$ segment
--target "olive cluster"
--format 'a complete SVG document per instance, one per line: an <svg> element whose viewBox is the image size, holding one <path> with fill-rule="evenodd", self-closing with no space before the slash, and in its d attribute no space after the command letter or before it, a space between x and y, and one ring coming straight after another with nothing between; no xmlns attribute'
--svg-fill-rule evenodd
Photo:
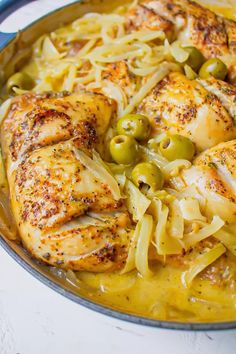
<svg viewBox="0 0 236 354"><path fill-rule="evenodd" d="M119 164L129 165L133 165L138 161L139 155L139 143L145 142L150 137L151 129L149 119L145 116L138 114L129 114L119 119L116 129L118 134L110 142L110 153L113 161ZM161 153L167 160L172 161L178 159L184 159L191 160L195 153L195 148L193 143L187 138L176 134L172 135L168 134L161 141L156 148L158 148ZM164 178L162 172L158 166L151 162L141 162L136 165L132 171L132 180L138 187L144 184L149 186L153 190L157 190L163 188Z"/></svg>

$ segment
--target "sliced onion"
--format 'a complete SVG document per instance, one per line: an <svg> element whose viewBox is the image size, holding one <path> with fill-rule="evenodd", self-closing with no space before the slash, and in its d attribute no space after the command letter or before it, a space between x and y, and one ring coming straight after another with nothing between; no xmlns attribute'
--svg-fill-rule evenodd
<svg viewBox="0 0 236 354"><path fill-rule="evenodd" d="M103 165L93 160L85 154L82 150L76 149L74 149L77 159L85 166L86 166L94 176L104 183L108 185L115 200L119 200L121 198L121 194L120 189L116 180L107 170Z"/></svg>
<svg viewBox="0 0 236 354"><path fill-rule="evenodd" d="M226 248L220 243L213 247L213 248L202 255L199 255L192 264L190 268L187 272L183 273L182 279L183 283L186 287L189 287L196 276L200 273L207 267L211 264L223 254L226 252Z"/></svg>

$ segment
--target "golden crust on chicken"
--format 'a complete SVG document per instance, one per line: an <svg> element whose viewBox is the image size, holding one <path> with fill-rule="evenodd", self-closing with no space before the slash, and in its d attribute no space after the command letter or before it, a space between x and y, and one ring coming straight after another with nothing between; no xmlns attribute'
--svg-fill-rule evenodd
<svg viewBox="0 0 236 354"><path fill-rule="evenodd" d="M37 226L42 229L46 229L51 228L68 221L75 217L85 214L86 211L101 212L109 212L118 209L121 204L119 200L115 200L108 185L104 182L99 180L80 160L80 154L86 154L79 149L80 144L77 138L77 142L71 140L36 150L19 164L14 177L15 189L17 200L20 205L20 217L24 223L27 221L33 226Z"/></svg>
<svg viewBox="0 0 236 354"><path fill-rule="evenodd" d="M207 79L203 80L204 79L198 79L197 81L209 92L213 94L218 97L222 104L226 109L235 121L236 117L236 87L224 81L216 79L212 76Z"/></svg>
<svg viewBox="0 0 236 354"><path fill-rule="evenodd" d="M69 140L58 144L36 150L20 164L9 179L11 194L12 208L16 218L22 239L26 247L38 258L53 264L57 264L77 270L85 269L95 271L101 271L122 266L121 262L126 256L128 241L128 237L122 239L123 228L129 224L129 217L122 209L122 201L114 198L110 189L106 182L98 179L79 159L80 153L77 142ZM96 213L95 217L83 217L85 213Z"/></svg>
<svg viewBox="0 0 236 354"><path fill-rule="evenodd" d="M127 20L126 25L128 32L135 30L145 29L154 30L160 30L164 31L167 35L168 37L172 38L173 36L174 25L171 21L158 15L155 11L145 6L145 3L141 4L139 4L128 12L126 16Z"/></svg>
<svg viewBox="0 0 236 354"><path fill-rule="evenodd" d="M199 155L194 162L193 166L189 169L183 171L183 175L185 182L189 185L194 184L207 201L206 207L209 215L218 215L228 222L235 222L236 212L236 140L232 140L217 145Z"/></svg>
<svg viewBox="0 0 236 354"><path fill-rule="evenodd" d="M88 166L86 162L91 161L93 151L106 131L113 113L113 105L106 97L96 94L79 93L70 95L59 95L46 94L42 95L26 94L14 99L2 127L2 138L7 164L7 171L12 207L23 243L34 256L50 264L59 265L77 270L103 271L120 267L127 254L129 231L124 234L123 229L128 226L130 222L129 217L123 207L123 202L120 196L115 195L110 186L104 178L100 177L97 170ZM96 217L86 217L88 212L96 213Z"/></svg>
<svg viewBox="0 0 236 354"><path fill-rule="evenodd" d="M40 95L29 93L17 97L13 99L7 116L2 127L2 140L5 152L7 156L9 148L9 157L10 161L15 161L26 153L38 148L49 145L75 137L79 138L80 144L87 148L93 148L99 141L99 137L106 132L115 107L113 102L101 95L81 92L76 94L62 93L56 94L48 93Z"/></svg>
<svg viewBox="0 0 236 354"><path fill-rule="evenodd" d="M180 73L171 73L158 84L150 94L148 94L138 108L138 112L148 116L151 120L153 128L183 135L191 139L196 145L199 150L204 150L215 145L220 142L229 140L236 137L236 128L234 119L229 113L216 95L207 91L204 87L194 80L187 79L186 76Z"/></svg>
<svg viewBox="0 0 236 354"><path fill-rule="evenodd" d="M123 89L127 96L131 97L134 91L136 78L135 77L129 70L127 63L124 61L119 61L115 63L111 63L107 64L106 68L102 71L102 79L110 81L117 85L122 89Z"/></svg>

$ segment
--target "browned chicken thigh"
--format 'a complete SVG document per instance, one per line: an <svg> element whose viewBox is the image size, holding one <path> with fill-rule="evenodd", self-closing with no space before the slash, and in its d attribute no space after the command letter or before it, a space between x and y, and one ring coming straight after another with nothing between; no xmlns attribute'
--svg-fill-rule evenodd
<svg viewBox="0 0 236 354"><path fill-rule="evenodd" d="M210 77L206 80L200 79L197 80L207 91L213 94L218 97L222 104L234 119L235 121L236 117L236 87L224 81L215 79L214 77Z"/></svg>
<svg viewBox="0 0 236 354"><path fill-rule="evenodd" d="M93 148L99 141L99 137L106 132L113 112L115 107L113 103L102 95L97 94L79 93L75 94L63 93L56 94L48 93L40 95L28 93L13 99L10 109L2 127L2 140L8 163L18 160L22 156L27 152L33 151L34 149L49 145L75 137L79 137L80 145L86 148Z"/></svg>
<svg viewBox="0 0 236 354"><path fill-rule="evenodd" d="M101 164L93 158L94 148L98 146L101 138L106 131L113 113L113 104L102 95L86 93L77 93L69 95L43 95L27 94L14 98L6 118L3 123L2 130L3 151L5 155L12 207L22 240L27 249L36 257L52 265L58 265L76 270L88 270L99 272L119 268L126 257L129 240L129 231L124 232L124 228L129 226L129 216L125 211L117 182Z"/></svg>
<svg viewBox="0 0 236 354"><path fill-rule="evenodd" d="M174 27L173 23L169 20L157 14L157 12L145 6L145 3L140 3L135 7L130 10L127 15L127 20L126 27L129 32L133 30L145 29L154 30L161 30L165 32L170 39L174 37L173 35Z"/></svg>
<svg viewBox="0 0 236 354"><path fill-rule="evenodd" d="M221 96L204 88L201 84L194 80L190 80L184 75L180 73L171 73L158 84L150 94L148 94L138 108L138 112L148 116L152 123L153 128L157 130L162 130L183 135L191 139L196 145L199 150L204 150L217 144L223 141L231 140L236 137L236 127L234 119L223 102L223 97L229 97L223 91ZM235 107L235 103L232 102L232 107ZM225 87L229 86L226 82Z"/></svg>
<svg viewBox="0 0 236 354"><path fill-rule="evenodd" d="M232 140L227 142L219 144L199 155L194 162L193 166L189 169L183 171L183 176L188 186L194 184L206 199L206 208L209 215L218 215L228 222L235 222L236 212L236 140Z"/></svg>

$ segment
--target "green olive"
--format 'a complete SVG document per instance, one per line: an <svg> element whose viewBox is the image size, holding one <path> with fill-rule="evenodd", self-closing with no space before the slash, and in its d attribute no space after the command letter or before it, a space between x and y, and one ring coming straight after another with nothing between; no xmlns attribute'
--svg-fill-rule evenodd
<svg viewBox="0 0 236 354"><path fill-rule="evenodd" d="M129 136L123 135L118 135L113 138L110 143L110 153L112 158L116 163L121 164L127 165L132 163L136 161L138 153L138 145L135 139Z"/></svg>
<svg viewBox="0 0 236 354"><path fill-rule="evenodd" d="M143 162L136 165L133 170L131 175L132 177L133 182L139 187L143 185L147 185L151 188L150 189L154 191L158 190L162 188L164 183L164 178L162 173L159 167L158 167L152 163L147 162Z"/></svg>
<svg viewBox="0 0 236 354"><path fill-rule="evenodd" d="M14 93L13 89L14 87L25 90L29 90L33 88L34 84L34 82L32 78L27 74L22 72L19 72L14 74L8 79L7 84L6 83L8 93Z"/></svg>
<svg viewBox="0 0 236 354"><path fill-rule="evenodd" d="M150 125L149 120L146 116L139 114L129 114L125 116L121 118L120 118L117 124L117 130L118 134L123 134L131 136L136 139L139 140L145 140L149 137L151 128Z"/></svg>
<svg viewBox="0 0 236 354"><path fill-rule="evenodd" d="M195 147L191 140L183 136L179 135L175 134L177 135L173 135L164 137L160 144L160 150L163 156L166 158L170 161L172 161L178 159L185 159L191 161L195 153Z"/></svg>
<svg viewBox="0 0 236 354"><path fill-rule="evenodd" d="M205 61L205 59L201 52L196 48L192 46L187 46L189 47L184 47L184 50L188 52L189 53L189 57L188 58L185 62L185 64L189 65L194 71L198 71Z"/></svg>
<svg viewBox="0 0 236 354"><path fill-rule="evenodd" d="M215 77L217 79L224 80L227 74L227 66L218 58L212 58L208 60L201 66L199 73L200 78L205 79L209 78L211 76Z"/></svg>

